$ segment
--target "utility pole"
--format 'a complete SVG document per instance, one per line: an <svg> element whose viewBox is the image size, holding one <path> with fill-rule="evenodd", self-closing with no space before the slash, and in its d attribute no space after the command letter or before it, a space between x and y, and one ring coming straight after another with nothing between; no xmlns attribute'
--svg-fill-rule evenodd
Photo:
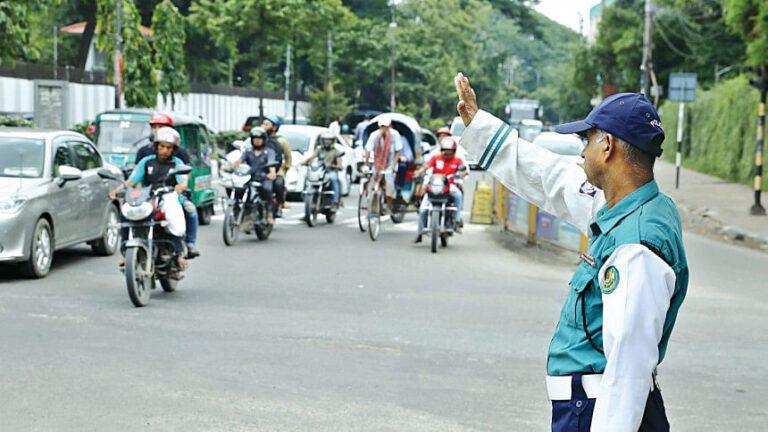
<svg viewBox="0 0 768 432"><path fill-rule="evenodd" d="M58 28L55 24L53 27L53 76L55 81L57 78L57 71L58 56L57 37Z"/></svg>
<svg viewBox="0 0 768 432"><path fill-rule="evenodd" d="M391 32L391 87L390 108L391 112L396 112L396 103L395 70L396 65L395 38L395 32L397 25L395 18L395 4L394 0L390 0L391 18L390 26Z"/></svg>
<svg viewBox="0 0 768 432"><path fill-rule="evenodd" d="M764 69L755 79L751 80L751 84L756 87L760 92L759 118L758 123L757 137L756 158L754 193L755 201L750 210L750 215L766 215L766 210L760 202L761 198L763 163L764 148L765 128L766 100L766 94L768 91L768 75Z"/></svg>
<svg viewBox="0 0 768 432"><path fill-rule="evenodd" d="M332 58L332 53L333 49L332 42L332 31L328 29L327 36L328 39L327 44L327 48L328 52L327 59L326 87L326 100L325 121L324 125L328 125L329 123L330 100L332 91L331 90L331 80Z"/></svg>
<svg viewBox="0 0 768 432"><path fill-rule="evenodd" d="M121 55L122 47L121 22L122 6L122 0L116 0L116 12L114 54L114 65L113 65L115 92L115 109L121 109L122 78L121 70L122 66L122 59Z"/></svg>
<svg viewBox="0 0 768 432"><path fill-rule="evenodd" d="M286 65L284 74L285 76L284 106L284 116L287 121L289 113L290 105L289 101L290 97L290 61L291 46L287 44L286 51Z"/></svg>
<svg viewBox="0 0 768 432"><path fill-rule="evenodd" d="M641 67L641 81L640 85L642 94L649 95L649 86L650 84L649 75L651 64L651 48L652 22L653 0L645 0L645 26L643 40L643 53Z"/></svg>

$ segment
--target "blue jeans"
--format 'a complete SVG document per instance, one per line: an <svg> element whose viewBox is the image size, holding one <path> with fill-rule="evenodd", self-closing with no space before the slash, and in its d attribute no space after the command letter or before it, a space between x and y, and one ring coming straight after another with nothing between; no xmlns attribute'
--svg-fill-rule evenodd
<svg viewBox="0 0 768 432"><path fill-rule="evenodd" d="M551 428L552 432L586 432L590 430L596 400L588 398L581 383L582 374L573 374L572 379L572 393L571 400L558 400L552 401L552 419ZM638 432L669 432L669 427L659 387L655 387L649 394L640 427Z"/></svg>
<svg viewBox="0 0 768 432"><path fill-rule="evenodd" d="M457 224L460 220L460 213L462 206L463 195L460 191L456 193L449 193L450 198L453 202L453 206L457 208L456 209L453 214L453 219ZM427 223L427 214L426 205L429 198L425 193L419 214L419 221L417 229L417 234L421 235Z"/></svg>
<svg viewBox="0 0 768 432"><path fill-rule="evenodd" d="M334 204L338 204L339 200L340 190L340 183L338 175L338 171L332 170L327 172L328 177L331 185L331 188L334 194L333 201Z"/></svg>
<svg viewBox="0 0 768 432"><path fill-rule="evenodd" d="M199 220L195 205L191 201L184 197L183 205L186 227L186 242L188 243L195 244L196 242Z"/></svg>

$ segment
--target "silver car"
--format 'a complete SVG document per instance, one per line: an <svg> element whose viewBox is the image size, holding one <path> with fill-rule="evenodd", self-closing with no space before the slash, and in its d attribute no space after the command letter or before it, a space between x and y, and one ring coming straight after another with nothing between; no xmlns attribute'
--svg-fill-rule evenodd
<svg viewBox="0 0 768 432"><path fill-rule="evenodd" d="M120 247L118 202L109 200L108 191L116 186L115 181L101 178L96 172L105 168L122 177L119 169L105 162L102 156L87 138L75 132L32 129L0 128L0 263L21 262L28 276L40 278L46 276L50 269L54 251L86 241L97 255L112 255Z"/></svg>

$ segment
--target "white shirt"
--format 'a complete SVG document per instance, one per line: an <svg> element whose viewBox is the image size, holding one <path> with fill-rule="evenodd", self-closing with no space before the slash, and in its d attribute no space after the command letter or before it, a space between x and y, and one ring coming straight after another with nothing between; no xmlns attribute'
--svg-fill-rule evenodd
<svg viewBox="0 0 768 432"><path fill-rule="evenodd" d="M608 295L603 290L603 348L607 361L593 415L592 431L638 431L651 387L652 373L658 362L658 347L671 297L675 287L675 274L669 265L643 245L627 244L617 248L599 271L600 285L604 287L606 271L612 266L617 269L619 276L617 286ZM607 204L603 192L588 183L583 168L568 159L519 138L515 129L486 112L480 110L461 137L461 145L478 160L478 165L485 168L508 188L543 210L575 225L586 235L591 235L590 225L597 217L597 212Z"/></svg>

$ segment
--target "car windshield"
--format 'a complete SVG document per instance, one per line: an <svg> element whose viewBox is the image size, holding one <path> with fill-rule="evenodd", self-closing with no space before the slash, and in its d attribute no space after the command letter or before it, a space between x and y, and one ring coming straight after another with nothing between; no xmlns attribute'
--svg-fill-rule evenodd
<svg viewBox="0 0 768 432"><path fill-rule="evenodd" d="M278 134L286 139L289 143L290 147L292 151L297 151L302 153L306 152L309 148L310 140L310 134L296 131L282 131Z"/></svg>
<svg viewBox="0 0 768 432"><path fill-rule="evenodd" d="M43 176L45 142L41 139L24 138L14 137L0 137L0 175L2 177L14 177L37 178Z"/></svg>
<svg viewBox="0 0 768 432"><path fill-rule="evenodd" d="M98 127L97 147L104 153L136 153L141 146L149 143L149 137L151 130L149 123L146 121L100 121Z"/></svg>

